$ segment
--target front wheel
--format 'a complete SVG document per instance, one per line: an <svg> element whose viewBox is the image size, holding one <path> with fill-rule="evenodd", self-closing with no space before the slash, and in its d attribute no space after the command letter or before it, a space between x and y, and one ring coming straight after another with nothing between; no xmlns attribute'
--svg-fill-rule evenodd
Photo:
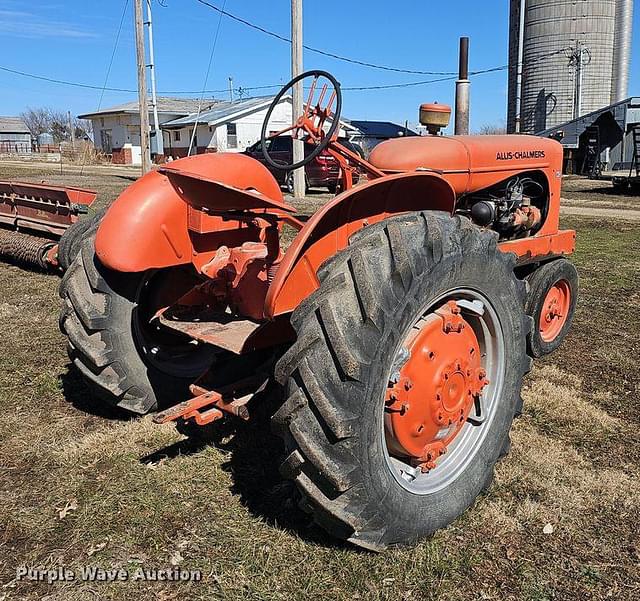
<svg viewBox="0 0 640 601"><path fill-rule="evenodd" d="M299 338L277 366L277 378L287 385L288 399L272 418L289 451L282 470L296 483L316 521L334 535L370 549L411 542L450 524L489 486L496 461L509 449L509 430L514 416L520 411L522 377L530 367L525 344L531 321L522 310L526 286L514 276L514 256L498 251L495 235L472 225L467 219L431 211L395 217L365 228L352 237L350 246L328 261L318 272L321 287L296 309L291 319Z"/></svg>
<svg viewBox="0 0 640 601"><path fill-rule="evenodd" d="M173 333L158 325L153 318L157 310L173 303L195 284L195 274L186 267L180 267L136 273L120 273L107 268L99 262L94 252L95 228L82 241L80 252L68 269L60 285L60 295L63 301L60 319L61 330L67 336L69 357L96 395L111 405L139 414L185 400L188 395L188 386L212 364L212 347L200 344L180 334Z"/></svg>
<svg viewBox="0 0 640 601"><path fill-rule="evenodd" d="M546 263L539 267L526 278L529 288L525 309L528 315L532 317L534 326L528 337L529 352L534 357L538 358L549 354L556 350L562 343L570 330L573 320L578 296L579 280L577 270L567 259L561 258Z"/></svg>

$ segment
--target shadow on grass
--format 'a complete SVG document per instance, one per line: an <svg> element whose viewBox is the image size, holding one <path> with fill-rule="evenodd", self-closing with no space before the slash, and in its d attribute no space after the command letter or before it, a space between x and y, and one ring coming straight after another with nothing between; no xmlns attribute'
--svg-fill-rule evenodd
<svg viewBox="0 0 640 601"><path fill-rule="evenodd" d="M63 391L64 398L73 405L76 409L94 416L112 420L125 421L135 419L135 416L117 407L111 406L100 398L73 364L69 363L65 372L59 376Z"/></svg>
<svg viewBox="0 0 640 601"><path fill-rule="evenodd" d="M640 185L635 186L632 184L628 187L623 187L617 188L612 185L601 187L595 187L585 191L590 194L599 194L613 196L623 196L630 197L637 196L640 192ZM571 193L579 194L584 192L571 190Z"/></svg>
<svg viewBox="0 0 640 601"><path fill-rule="evenodd" d="M280 475L278 467L284 458L285 450L281 439L272 433L270 427L270 417L279 403L279 391L271 389L253 399L251 408L252 419L246 422L233 418L227 418L203 427L187 424L178 428L187 438L141 458L141 463L155 463L161 460L197 453L207 446L212 445L225 452L228 458L220 467L232 475L233 484L230 492L239 496L242 503L251 513L259 517L273 527L293 533L307 542L331 548L347 548L353 551L360 550L331 536L315 524L310 516L299 507L300 496L294 484Z"/></svg>

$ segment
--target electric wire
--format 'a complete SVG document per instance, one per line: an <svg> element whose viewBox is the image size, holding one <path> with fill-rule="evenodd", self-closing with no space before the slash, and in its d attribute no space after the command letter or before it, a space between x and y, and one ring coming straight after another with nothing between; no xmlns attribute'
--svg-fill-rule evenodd
<svg viewBox="0 0 640 601"><path fill-rule="evenodd" d="M198 105L198 108L188 150L187 156L191 156L191 153L196 135L197 128L202 106L202 102L204 98L212 64L217 44L222 21L222 14L220 14L217 26L213 40L203 86ZM223 1L223 10L226 5L226 0Z"/></svg>
<svg viewBox="0 0 640 601"><path fill-rule="evenodd" d="M137 93L137 89L102 86L54 78L31 73L0 65L0 70L16 75L55 84L94 90L128 93ZM443 77L444 78L384 85L358 86L348 86L342 87L342 91L361 91L411 87L453 80L458 76ZM282 83L256 86L242 86L233 91L254 91L281 88ZM474 76L507 70L510 65L502 65L486 69L471 71L470 75ZM527 61L528 65L534 64L540 61L565 52L572 48L568 47L534 58ZM161 95L189 95L200 94L202 90L193 91L175 90L173 91L160 91ZM205 90L205 94L226 93L229 88Z"/></svg>
<svg viewBox="0 0 640 601"><path fill-rule="evenodd" d="M125 18L127 9L129 4L129 0L125 0L124 5L119 24L115 38L113 47L102 87L96 112L101 110L105 92L112 68L117 49ZM82 176L86 165L87 157L87 153L84 151L80 174Z"/></svg>
<svg viewBox="0 0 640 601"><path fill-rule="evenodd" d="M451 71L426 71L400 68L377 64L347 57L341 55L303 44L303 48L311 52L318 54L337 60L370 68L393 72L409 74L424 75L455 75L458 73ZM289 44L291 43L291 39L247 20L229 12L205 0L197 0L195 1L235 21L269 36Z"/></svg>

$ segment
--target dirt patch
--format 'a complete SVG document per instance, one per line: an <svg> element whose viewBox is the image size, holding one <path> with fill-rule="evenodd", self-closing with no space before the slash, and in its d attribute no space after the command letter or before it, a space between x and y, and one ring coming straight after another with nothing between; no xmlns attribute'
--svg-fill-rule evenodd
<svg viewBox="0 0 640 601"><path fill-rule="evenodd" d="M618 209L609 207L591 206L573 206L564 204L561 208L561 214L594 217L601 217L607 219L619 219L631 221L640 221L640 210L636 209Z"/></svg>

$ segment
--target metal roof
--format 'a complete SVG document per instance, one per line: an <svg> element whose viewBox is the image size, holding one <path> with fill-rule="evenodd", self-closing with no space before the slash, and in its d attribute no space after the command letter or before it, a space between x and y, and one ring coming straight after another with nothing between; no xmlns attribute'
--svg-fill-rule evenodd
<svg viewBox="0 0 640 601"><path fill-rule="evenodd" d="M198 110L199 105L205 109L221 102L211 98L206 98L201 100L196 98L186 98L158 97L157 100L158 113L170 114L187 115ZM92 117L122 113L131 114L137 114L139 111L139 104L137 100L80 115L78 116L82 119L88 119ZM149 110L152 110L151 104L149 100Z"/></svg>
<svg viewBox="0 0 640 601"><path fill-rule="evenodd" d="M229 101L221 101L217 102L208 110L201 111L199 115L195 112L183 117L172 120L162 124L162 128L180 128L198 123L211 126L218 125L228 122L266 107L273 101L274 96L263 96L243 100ZM291 96L285 96L282 100L289 100Z"/></svg>
<svg viewBox="0 0 640 601"><path fill-rule="evenodd" d="M19 117L0 116L0 132L7 133L30 133L29 129L21 118Z"/></svg>
<svg viewBox="0 0 640 601"><path fill-rule="evenodd" d="M414 131L392 122L384 121L350 120L349 123L360 131L365 137L384 138L393 138L405 136L417 136L418 134Z"/></svg>

